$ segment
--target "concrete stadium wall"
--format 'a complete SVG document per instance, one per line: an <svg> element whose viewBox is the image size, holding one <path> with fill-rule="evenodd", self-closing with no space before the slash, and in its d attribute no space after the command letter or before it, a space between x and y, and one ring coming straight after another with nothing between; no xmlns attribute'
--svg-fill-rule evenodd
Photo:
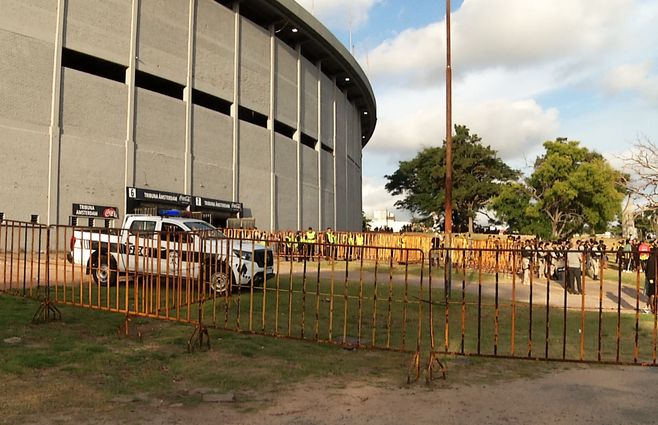
<svg viewBox="0 0 658 425"><path fill-rule="evenodd" d="M261 229L333 228L356 231L361 225L361 134L359 111L332 77L323 72L322 63L307 59L303 45L292 47L277 37L274 28L264 28L241 15L237 5L234 11L212 0L3 0L0 21L0 142L4 153L0 165L0 210L7 218L27 220L31 214L39 214L43 223L68 223L72 203L118 206L121 216L126 212L126 186L166 191L241 202ZM160 92L142 81L170 88ZM207 99L197 105L198 95Z"/></svg>

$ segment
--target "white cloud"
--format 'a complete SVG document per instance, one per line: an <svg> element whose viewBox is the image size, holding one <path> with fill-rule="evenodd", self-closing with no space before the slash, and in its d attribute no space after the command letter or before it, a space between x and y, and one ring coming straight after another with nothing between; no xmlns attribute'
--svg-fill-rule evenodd
<svg viewBox="0 0 658 425"><path fill-rule="evenodd" d="M632 0L609 0L593 2L589 0L555 0L542 2L522 0L465 0L460 9L452 14L452 53L453 67L456 76L463 76L472 71L490 68L502 68L510 70L544 65L550 63L564 64L574 60L580 63L591 61L603 51L618 43L618 35ZM373 79L386 78L388 82L411 86L435 84L442 79L445 63L445 20L422 27L405 30L392 39L386 40L369 52L366 61L368 70ZM563 66L561 70L579 71L580 67Z"/></svg>
<svg viewBox="0 0 658 425"><path fill-rule="evenodd" d="M381 177L367 176L363 175L363 182L362 192L363 200L363 209L366 216L372 217L374 211L391 210L395 209L394 204L396 200L401 200L403 196L391 196L388 191L384 187L387 181L383 176Z"/></svg>
<svg viewBox="0 0 658 425"><path fill-rule="evenodd" d="M476 133L482 137L483 143L489 145L498 152L500 157L505 160L515 160L524 159L528 153L533 153L539 149L544 141L555 139L559 126L559 114L557 110L552 108L545 110L533 100L512 101L501 99L482 101L476 105L460 106L462 118L461 122L467 123L472 133Z"/></svg>
<svg viewBox="0 0 658 425"><path fill-rule="evenodd" d="M369 13L370 9L381 0L295 0L306 9L325 25L332 28L337 28L345 30L349 29L350 27L354 30L363 24L368 21Z"/></svg>
<svg viewBox="0 0 658 425"><path fill-rule="evenodd" d="M540 1L514 0L465 0L461 8L454 14L453 43L456 61L461 61L463 67L516 66L525 66L574 55L579 57L590 55L601 50L610 48L616 38L618 28L623 25L624 17L634 2L633 0L562 0Z"/></svg>
<svg viewBox="0 0 658 425"><path fill-rule="evenodd" d="M544 109L534 100L530 98L515 100L497 97L474 98L466 95L465 99L454 99L453 110L453 124L466 125L473 133L477 133L485 143L498 151L501 158L506 160L521 159L525 153L536 151L545 140L554 139L559 128L559 112L553 108ZM436 89L415 92L400 90L387 91L378 97L379 111L378 123L373 136L366 148L366 152L383 154L388 152L392 157L410 158L423 147L441 145L445 137L445 122L444 91Z"/></svg>
<svg viewBox="0 0 658 425"><path fill-rule="evenodd" d="M654 75L650 74L651 68L651 64L648 60L642 63L620 65L611 70L604 79L604 85L610 92L614 93L633 92L651 102L658 104L658 75Z"/></svg>
<svg viewBox="0 0 658 425"><path fill-rule="evenodd" d="M361 62L366 64L366 68L374 80L389 77L400 85L413 85L427 86L436 81L442 66L444 66L445 44L442 32L443 24L434 23L422 28L416 28L405 30L392 39L385 41L369 52L367 58L361 58Z"/></svg>
<svg viewBox="0 0 658 425"><path fill-rule="evenodd" d="M513 167L525 167L543 152L542 142L560 137L581 141L583 145L609 156L609 152L621 152L631 145L638 134L645 134L654 141L658 140L655 116L658 103L658 38L654 35L658 20L658 3L654 0L562 0L540 1L516 0L464 0L462 6L453 13L453 123L466 125ZM373 84L378 103L378 120L374 135L364 151L364 206L375 203L392 205L391 196L383 189L376 191L373 184L371 201L366 200L365 189L366 175L391 174L397 167L397 161L412 158L422 147L441 144L445 135L445 21L418 28L409 28L384 41L360 59ZM368 177L371 182L379 182L378 178Z"/></svg>

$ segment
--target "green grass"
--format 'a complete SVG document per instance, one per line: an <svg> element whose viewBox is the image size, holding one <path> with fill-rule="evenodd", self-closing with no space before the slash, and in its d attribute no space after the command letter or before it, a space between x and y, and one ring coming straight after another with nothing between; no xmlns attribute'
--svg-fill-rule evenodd
<svg viewBox="0 0 658 425"><path fill-rule="evenodd" d="M231 392L243 394L276 392L280 388L311 378L350 376L359 377L384 376L404 383L408 355L373 351L347 351L331 345L321 345L211 329L211 351L187 353L187 342L194 328L173 322L138 318L131 320L131 338L120 337L118 330L124 319L123 315L62 305L62 320L33 325L31 319L38 306L35 300L0 295L0 375L5 389L16 395L0 401L3 412L10 418L45 409L91 408L105 403L118 395L148 394L148 398L193 405L200 401L200 396L189 391L195 388L209 388L218 393ZM13 337L21 338L17 343L2 342ZM137 329L143 334L142 341L135 337Z"/></svg>
<svg viewBox="0 0 658 425"><path fill-rule="evenodd" d="M448 309L448 338L446 347L446 310L443 291L432 291L434 327L436 346L449 352L557 359L620 362L652 362L656 338L655 317L634 312L596 311L544 306L499 299L497 306L494 298L465 293L455 288ZM406 286L385 281L375 285L335 281L307 279L305 292L301 281L293 281L293 292L289 291L289 280L281 278L277 297L276 288L245 293L229 298L219 298L206 307L205 320L215 326L271 334L286 335L313 340L340 341L343 336L359 339L365 346L415 351L420 317L421 337L419 343L422 351L429 348L429 293L414 285Z"/></svg>
<svg viewBox="0 0 658 425"><path fill-rule="evenodd" d="M176 293L179 284L164 281L129 282L127 293L125 282L110 288L87 284L74 287L52 289L59 301L148 315L156 317L195 322L200 320L214 328L317 341L340 343L345 336L349 343L369 347L413 352L419 347L424 352L430 348L429 327L429 294L426 283L422 289L417 285L418 277L411 274L406 285L400 276L393 276L386 268L376 275L371 273L361 282L359 270L350 269L347 281L343 272L334 266L336 272L332 280L321 274L318 280L317 269L308 268L306 279L296 275L281 275L267 283L266 288L244 288L228 297L208 295L208 299L201 310L198 301L204 294L192 284L179 298ZM542 300L536 300L532 307L526 302L499 299L497 306L494 298L471 293L461 294L460 281L477 281L478 274L468 270L466 276L455 271L447 321L444 293L438 289L432 290L435 346L448 352L538 358L632 363L653 361L657 333L653 316L626 310L617 315L616 311L582 311L578 308L545 307ZM433 277L442 279L441 269ZM250 356L248 349L241 355Z"/></svg>
<svg viewBox="0 0 658 425"><path fill-rule="evenodd" d="M132 318L130 338L121 337L118 332L125 315L61 304L62 320L37 324L30 322L39 304L30 299L0 295L0 378L6 391L13 396L0 399L4 419L11 423L28 414L52 414L70 409L125 410L126 404L107 403L117 396L145 394L147 399L194 406L202 400L194 388L210 388L216 393L234 392L241 401L236 408L251 410L274 398L282 389L309 379L382 380L398 385L405 381L411 355L392 351L370 350L345 350L331 344L316 344L252 334L259 333L335 342L343 334L344 318L348 317L347 334L352 337L358 336L360 316L363 345L415 351L419 308L422 321L421 362L425 362L429 350L427 304L417 302L426 295L414 286L390 285L385 281L376 287L336 281L332 281L307 279L304 293L304 283L297 279L290 281L280 277L279 289L293 287L291 305L287 292L279 292L278 329L276 312L277 294L269 284L266 291L257 289L208 302L203 312L210 331L212 351L189 353L185 350L194 326L163 320ZM500 302L497 311L492 299L473 296L455 291L450 305L448 351L476 354L478 350L477 330L480 325L479 353L493 354L497 334L498 354L528 357L528 343L532 341L530 357L544 357L546 308L533 307L531 321L529 305L516 304L516 328L511 330L511 304ZM549 312L549 358L562 358L562 346L568 359L578 359L580 354L580 335L584 335L585 360L596 360L598 331L598 312L585 312L584 317L586 334L578 333L582 316L580 312L567 311L566 345L563 345L563 310L552 308ZM560 367L550 363L498 360L493 368L491 360L448 356L449 383L470 383L545 373ZM621 361L632 361L635 336L635 315L622 315ZM604 360L614 360L616 315L607 313L602 315ZM639 361L651 359L646 344L652 341L653 321L649 315L641 315L638 321ZM433 305L437 348L444 350L445 305ZM123 300L125 285L109 289L109 300L116 300L116 290ZM216 328L236 329L239 311L241 333ZM101 288L101 302L106 302L107 288ZM21 338L16 344L3 342L13 337ZM442 301L442 294L437 290L433 300ZM515 341L515 352L511 351L512 334ZM92 301L99 295L91 288ZM138 296L136 305L144 305ZM138 330L143 339L135 338ZM464 333L462 350L462 317ZM292 325L288 330L288 316Z"/></svg>

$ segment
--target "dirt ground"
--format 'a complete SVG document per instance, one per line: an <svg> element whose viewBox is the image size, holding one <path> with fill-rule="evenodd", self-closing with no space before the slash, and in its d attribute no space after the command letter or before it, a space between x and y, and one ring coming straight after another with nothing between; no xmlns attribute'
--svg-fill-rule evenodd
<svg viewBox="0 0 658 425"><path fill-rule="evenodd" d="M156 400L115 401L94 411L70 411L42 418L28 417L21 418L21 424L105 424L252 424L256 425L337 424L551 424L658 424L658 404L655 400L658 388L658 368L574 365L558 365L532 377L494 378L487 384L486 373L480 379L452 382L450 372L446 381L438 380L428 387L423 381L409 385L381 379L353 382L343 378L301 383L273 394L228 394L192 407L173 404L166 405ZM495 368L497 360L486 364Z"/></svg>

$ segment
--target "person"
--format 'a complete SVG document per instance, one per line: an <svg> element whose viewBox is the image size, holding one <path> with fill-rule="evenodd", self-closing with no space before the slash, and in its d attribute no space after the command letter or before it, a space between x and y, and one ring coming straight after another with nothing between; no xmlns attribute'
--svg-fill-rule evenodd
<svg viewBox="0 0 658 425"><path fill-rule="evenodd" d="M571 293L582 294L581 281L582 253L579 249L575 249L573 242L569 240L568 245L568 249L566 255L566 261L568 277L567 291ZM578 241L578 245L580 245L580 241Z"/></svg>
<svg viewBox="0 0 658 425"><path fill-rule="evenodd" d="M355 239L354 234L350 232L350 233L347 234L347 247L346 260L351 261L352 261L353 257L353 248L355 244Z"/></svg>
<svg viewBox="0 0 658 425"><path fill-rule="evenodd" d="M307 254L310 260L313 260L315 253L316 233L313 229L313 228L309 226L309 227L305 234L305 239L307 250Z"/></svg>
<svg viewBox="0 0 658 425"><path fill-rule="evenodd" d="M295 237L295 243L297 258L297 262L301 262L306 252L305 245L305 240L304 235L301 231L297 231Z"/></svg>
<svg viewBox="0 0 658 425"><path fill-rule="evenodd" d="M337 238L333 231L331 227L327 227L325 234L325 256L326 260L335 260L335 245L337 241Z"/></svg>
<svg viewBox="0 0 658 425"><path fill-rule="evenodd" d="M632 256L632 267L631 271L634 272L640 267L639 250L639 244L637 240L633 240L631 244Z"/></svg>
<svg viewBox="0 0 658 425"><path fill-rule="evenodd" d="M606 270L608 266L608 249L603 239L602 238L599 242L600 262L601 271Z"/></svg>
<svg viewBox="0 0 658 425"><path fill-rule="evenodd" d="M657 258L655 244L649 252L645 265L644 272L645 270L645 285L644 292L647 298L647 308L644 310L646 314L650 312L655 314L656 312L655 284L657 279L657 269L656 264Z"/></svg>
<svg viewBox="0 0 658 425"><path fill-rule="evenodd" d="M355 238L355 242L357 247L356 253L358 261L363 259L364 242L365 242L363 233L357 233Z"/></svg>
<svg viewBox="0 0 658 425"><path fill-rule="evenodd" d="M649 244L646 239L642 239L642 240L638 246L638 252L639 266L641 271L644 271L648 259L650 254L651 248Z"/></svg>
<svg viewBox="0 0 658 425"><path fill-rule="evenodd" d="M439 260L441 245L442 241L440 235L436 234L432 238L431 243L431 247L430 260L433 267L439 267Z"/></svg>
<svg viewBox="0 0 658 425"><path fill-rule="evenodd" d="M530 279L532 256L532 249L530 240L526 240L521 250L521 254L522 282L523 285L530 285Z"/></svg>
<svg viewBox="0 0 658 425"><path fill-rule="evenodd" d="M590 262L589 263L591 272L594 280L598 279L598 275L600 270L601 264L600 265L601 255L600 245L595 242L597 241L593 239L589 242L591 243L589 251Z"/></svg>
<svg viewBox="0 0 658 425"><path fill-rule="evenodd" d="M547 267L548 262L547 261L547 252L548 254L547 248L548 242L538 242L536 252L536 257L538 260L538 276L540 279L544 279L548 276Z"/></svg>
<svg viewBox="0 0 658 425"><path fill-rule="evenodd" d="M290 232L287 232L284 239L285 243L284 244L284 257L285 261L291 261L293 256L293 238Z"/></svg>
<svg viewBox="0 0 658 425"><path fill-rule="evenodd" d="M623 260L624 264L623 269L624 272L629 272L631 271L632 263L632 253L633 249L632 244L630 239L627 239L624 245L623 251L624 253Z"/></svg>

